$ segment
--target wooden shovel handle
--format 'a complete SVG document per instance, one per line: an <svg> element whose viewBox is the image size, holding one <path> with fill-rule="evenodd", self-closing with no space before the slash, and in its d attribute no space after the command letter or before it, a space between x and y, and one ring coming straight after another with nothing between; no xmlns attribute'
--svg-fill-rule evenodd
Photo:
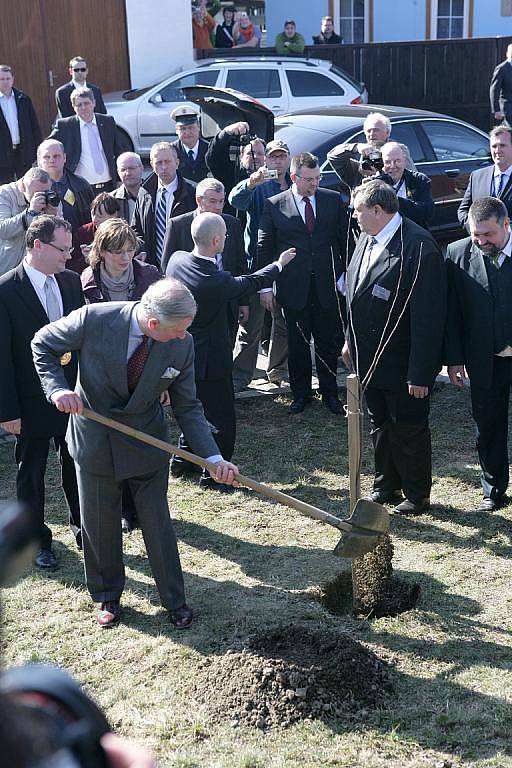
<svg viewBox="0 0 512 768"><path fill-rule="evenodd" d="M250 488L260 494L268 497L284 505L292 508L313 519L323 522L343 531L352 532L353 526L326 512L314 506L272 488L264 484L238 473L235 477L239 484ZM84 407L81 415L91 420L118 431L126 435L171 454L177 455L190 462L215 473L216 465L188 451L154 437L125 424L104 416Z"/></svg>

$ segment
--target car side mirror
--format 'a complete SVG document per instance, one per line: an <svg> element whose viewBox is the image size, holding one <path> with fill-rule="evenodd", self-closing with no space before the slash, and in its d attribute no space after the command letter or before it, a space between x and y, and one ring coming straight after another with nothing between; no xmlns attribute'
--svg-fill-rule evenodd
<svg viewBox="0 0 512 768"><path fill-rule="evenodd" d="M155 104L159 104L163 103L163 99L161 93L160 94L159 92L155 94L149 99L150 103Z"/></svg>

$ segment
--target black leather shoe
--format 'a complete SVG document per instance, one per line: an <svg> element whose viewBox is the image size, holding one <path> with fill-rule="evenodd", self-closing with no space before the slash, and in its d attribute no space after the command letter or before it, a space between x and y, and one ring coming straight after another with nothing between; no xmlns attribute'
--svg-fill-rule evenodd
<svg viewBox="0 0 512 768"><path fill-rule="evenodd" d="M223 483L219 483L210 476L206 476L202 475L199 481L199 487L204 490L213 490L222 493L232 493L236 490L234 487Z"/></svg>
<svg viewBox="0 0 512 768"><path fill-rule="evenodd" d="M375 490L367 497L372 501L382 504L398 504L403 501L403 497L400 491L391 491Z"/></svg>
<svg viewBox="0 0 512 768"><path fill-rule="evenodd" d="M193 613L191 609L185 604L177 609L173 611L169 611L169 618L171 623L176 629L180 630L187 629L191 626L193 619Z"/></svg>
<svg viewBox="0 0 512 768"><path fill-rule="evenodd" d="M489 497L484 497L481 502L478 508L478 512L492 512L504 506L505 502L504 498L500 497L496 499L493 499Z"/></svg>
<svg viewBox="0 0 512 768"><path fill-rule="evenodd" d="M322 395L322 402L333 414L337 415L341 415L343 412L343 406L340 400L334 395Z"/></svg>
<svg viewBox="0 0 512 768"><path fill-rule="evenodd" d="M81 530L79 530L76 535L75 538L77 548L80 552L83 549L82 534Z"/></svg>
<svg viewBox="0 0 512 768"><path fill-rule="evenodd" d="M196 468L194 465L189 462L171 460L170 467L170 473L172 477L177 478L188 478L193 476L197 474L200 470L200 468Z"/></svg>
<svg viewBox="0 0 512 768"><path fill-rule="evenodd" d="M310 401L310 397L298 397L293 400L288 410L288 413L293 415L298 414L303 412L306 406Z"/></svg>
<svg viewBox="0 0 512 768"><path fill-rule="evenodd" d="M412 515L410 516L420 515L430 507L430 500L428 497L416 502L406 499L396 506L393 510L394 514L405 515Z"/></svg>
<svg viewBox="0 0 512 768"><path fill-rule="evenodd" d="M58 564L56 558L51 549L42 549L37 552L34 561L35 566L41 570L52 571L56 570L58 568Z"/></svg>
<svg viewBox="0 0 512 768"><path fill-rule="evenodd" d="M110 601L103 602L97 615L97 623L103 628L108 628L113 626L119 622L121 612L119 599Z"/></svg>

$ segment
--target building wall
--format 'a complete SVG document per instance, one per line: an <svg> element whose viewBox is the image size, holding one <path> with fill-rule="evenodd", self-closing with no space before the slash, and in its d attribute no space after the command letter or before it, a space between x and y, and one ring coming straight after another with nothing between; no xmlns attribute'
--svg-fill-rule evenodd
<svg viewBox="0 0 512 768"><path fill-rule="evenodd" d="M298 32L304 36L307 46L312 44L312 35L319 33L321 18L329 13L329 0L282 0L266 0L266 6L265 10L267 30L267 46L273 46L277 35L283 31L284 22L287 18L295 20Z"/></svg>
<svg viewBox="0 0 512 768"><path fill-rule="evenodd" d="M391 13L390 0L374 0L373 7L373 40L377 42L386 41L419 40L425 40L426 22L426 0L393 0Z"/></svg>
<svg viewBox="0 0 512 768"><path fill-rule="evenodd" d="M126 6L127 30L132 87L137 88L157 82L167 75L193 65L192 33L190 9L190 0L125 0Z"/></svg>
<svg viewBox="0 0 512 768"><path fill-rule="evenodd" d="M508 36L512 37L512 16L501 16L501 0L474 0L473 31L473 37L481 37Z"/></svg>

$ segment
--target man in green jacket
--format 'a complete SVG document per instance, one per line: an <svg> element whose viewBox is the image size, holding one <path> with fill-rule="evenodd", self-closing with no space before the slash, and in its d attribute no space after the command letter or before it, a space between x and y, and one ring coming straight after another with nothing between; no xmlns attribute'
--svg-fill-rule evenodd
<svg viewBox="0 0 512 768"><path fill-rule="evenodd" d="M278 34L275 41L275 46L276 50L279 55L302 55L305 48L305 41L303 36L296 31L296 25L294 20L286 20L284 26L284 31Z"/></svg>

